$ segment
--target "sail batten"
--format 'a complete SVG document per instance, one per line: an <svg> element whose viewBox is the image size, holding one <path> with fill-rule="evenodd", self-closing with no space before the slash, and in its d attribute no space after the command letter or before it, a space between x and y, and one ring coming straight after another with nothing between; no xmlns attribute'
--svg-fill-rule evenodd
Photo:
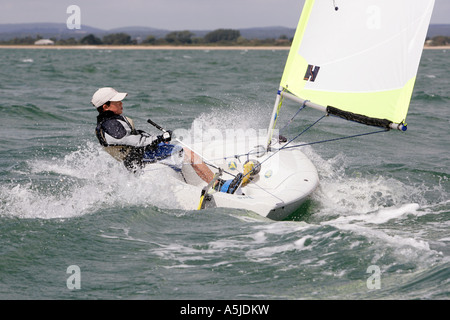
<svg viewBox="0 0 450 320"><path fill-rule="evenodd" d="M378 119L385 127L385 121L402 124L406 119L425 39L434 5L434 0L360 0L347 0L340 5L337 11L328 1L318 0L306 0L281 81L279 85L293 95L325 109L329 106L340 115L356 115L362 119Z"/></svg>

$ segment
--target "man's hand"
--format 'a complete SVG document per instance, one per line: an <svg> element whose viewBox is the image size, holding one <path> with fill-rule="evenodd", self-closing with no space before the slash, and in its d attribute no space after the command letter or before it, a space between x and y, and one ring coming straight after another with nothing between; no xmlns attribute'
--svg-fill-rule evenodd
<svg viewBox="0 0 450 320"><path fill-rule="evenodd" d="M172 132L173 131L169 130L165 132L164 132L162 136L162 142L170 142L172 137Z"/></svg>

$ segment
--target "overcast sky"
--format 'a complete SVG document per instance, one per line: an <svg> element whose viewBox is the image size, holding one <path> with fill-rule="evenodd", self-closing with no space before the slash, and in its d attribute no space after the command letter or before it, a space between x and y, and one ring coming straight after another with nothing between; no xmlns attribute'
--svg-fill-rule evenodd
<svg viewBox="0 0 450 320"><path fill-rule="evenodd" d="M0 24L11 23L46 22L53 22L66 23L69 16L66 11L68 7L73 4L78 5L81 10L81 26L86 25L108 30L119 27L132 26L142 26L173 30L190 30L228 28L238 29L251 27L280 26L295 28L303 6L304 0L38 0L0 0ZM431 23L438 24L450 24L450 0L436 0L434 12ZM332 6L333 0L318 0L322 1L329 1ZM335 0L337 5L344 0Z"/></svg>

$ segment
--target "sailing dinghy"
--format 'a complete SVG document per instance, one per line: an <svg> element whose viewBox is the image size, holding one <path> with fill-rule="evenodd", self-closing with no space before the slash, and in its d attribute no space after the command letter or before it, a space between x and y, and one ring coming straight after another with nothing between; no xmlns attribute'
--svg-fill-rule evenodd
<svg viewBox="0 0 450 320"><path fill-rule="evenodd" d="M184 145L187 159L183 166L183 180L197 191L201 198L195 201L199 209L214 207L236 208L250 210L270 219L283 220L297 210L318 186L319 180L315 166L299 149L302 145L295 146L292 142L300 135L288 141L280 140L275 133L280 111L285 98L300 104L301 108L309 107L324 112L318 121L329 115L371 126L380 127L380 133L393 129L405 131L407 114L414 86L425 39L434 5L434 0L306 0L286 63L272 113L267 136L262 139L239 141L217 141L207 144ZM227 152L227 145L233 145L232 152ZM221 189L227 182L228 188ZM250 163L250 169L244 167ZM234 188L230 193L230 184Z"/></svg>

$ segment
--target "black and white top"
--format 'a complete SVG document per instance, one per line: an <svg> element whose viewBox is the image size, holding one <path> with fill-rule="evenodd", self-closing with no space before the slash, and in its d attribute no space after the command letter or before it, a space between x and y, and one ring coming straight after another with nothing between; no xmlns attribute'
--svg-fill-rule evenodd
<svg viewBox="0 0 450 320"><path fill-rule="evenodd" d="M162 136L151 135L144 131L135 129L132 120L121 115L117 115L111 111L107 111L98 115L97 120L96 135L100 143L109 154L117 160L122 161L127 169L134 171L139 168L144 166L143 158L145 151L154 150L162 140Z"/></svg>
<svg viewBox="0 0 450 320"><path fill-rule="evenodd" d="M128 146L140 148L153 147L157 145L160 142L157 136L148 134L144 131L135 129L130 119L127 118L121 115L117 115L110 111L107 111L100 114L97 119L96 135L101 145L105 147L112 146Z"/></svg>

